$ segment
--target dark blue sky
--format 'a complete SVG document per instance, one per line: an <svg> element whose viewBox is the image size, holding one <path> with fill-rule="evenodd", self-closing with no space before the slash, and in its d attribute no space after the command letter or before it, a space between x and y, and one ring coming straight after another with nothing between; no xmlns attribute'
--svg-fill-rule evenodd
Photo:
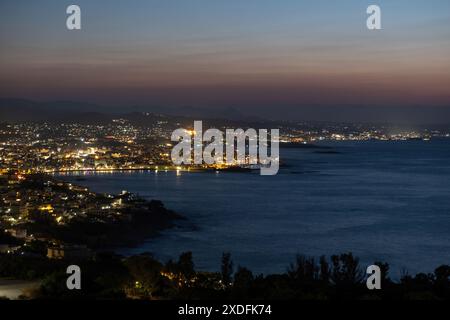
<svg viewBox="0 0 450 320"><path fill-rule="evenodd" d="M255 0L161 0L103 1L83 0L69 1L53 0L28 1L20 0L2 0L0 4L0 96L50 100L64 99L116 104L144 104L169 106L192 105L209 107L226 106L242 108L259 107L269 108L311 105L450 105L450 0L345 1ZM65 8L71 3L80 5L82 12L82 31L68 31L65 27ZM366 7L377 3L382 9L382 31L366 30Z"/></svg>

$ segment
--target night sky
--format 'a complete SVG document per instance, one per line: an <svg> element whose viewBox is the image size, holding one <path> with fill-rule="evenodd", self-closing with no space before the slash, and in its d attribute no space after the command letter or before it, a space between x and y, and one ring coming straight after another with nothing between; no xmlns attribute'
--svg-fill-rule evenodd
<svg viewBox="0 0 450 320"><path fill-rule="evenodd" d="M13 97L43 100L78 100L115 105L143 104L165 106L191 105L200 107L273 108L274 115L279 107L360 105L381 106L450 106L450 1L386 0L367 1L233 0L161 0L103 1L81 0L69 1L53 0L28 1L18 0L0 0L0 97ZM66 6L77 3L82 9L82 31L66 30ZM366 27L366 7L377 3L382 9L382 31L369 31Z"/></svg>

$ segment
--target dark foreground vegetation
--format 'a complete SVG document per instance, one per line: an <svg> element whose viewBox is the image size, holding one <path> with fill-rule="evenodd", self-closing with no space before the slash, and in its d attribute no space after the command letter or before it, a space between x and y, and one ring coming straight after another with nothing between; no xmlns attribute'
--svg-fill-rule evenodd
<svg viewBox="0 0 450 320"><path fill-rule="evenodd" d="M97 254L95 258L83 261L51 260L40 257L24 257L16 255L0 255L0 277L35 280L40 278L41 286L30 291L22 298L41 299L143 299L148 300L185 299L262 299L287 300L291 299L308 300L450 300L450 265L439 266L432 274L403 275L399 281L392 281L389 277L389 266L385 263L374 263L382 269L382 290L368 290L366 286L366 275L357 258L350 253L315 259L302 256L298 256L295 262L283 274L263 275L255 275L249 269L242 267L234 268L230 254L224 253L222 259L221 272L201 272L195 270L191 252L181 254L178 261L170 261L164 264L156 260L149 253L126 258L110 253ZM78 264L82 271L82 289L70 291L66 286L67 275L65 270L69 264Z"/></svg>

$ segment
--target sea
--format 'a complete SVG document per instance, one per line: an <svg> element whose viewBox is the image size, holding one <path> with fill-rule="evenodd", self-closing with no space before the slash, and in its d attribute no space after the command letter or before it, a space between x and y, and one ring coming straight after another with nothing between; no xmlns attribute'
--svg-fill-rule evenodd
<svg viewBox="0 0 450 320"><path fill-rule="evenodd" d="M142 171L107 173L72 173L61 177L101 193L118 193L124 190L138 194L147 199L157 199L163 201L166 207L187 217L173 228L165 231L158 237L149 239L137 247L117 249L120 254L129 255L149 252L162 261L176 258L183 252L192 251L196 270L219 271L222 252L230 252L235 266L244 266L256 273L267 274L285 272L298 255L315 257L351 252L360 259L362 268L379 261L389 262L391 278L397 278L404 274L429 273L442 264L450 264L450 138L428 141L363 141L321 142L318 148L288 148L280 150L282 166L276 176L261 176L258 172L204 172Z"/></svg>

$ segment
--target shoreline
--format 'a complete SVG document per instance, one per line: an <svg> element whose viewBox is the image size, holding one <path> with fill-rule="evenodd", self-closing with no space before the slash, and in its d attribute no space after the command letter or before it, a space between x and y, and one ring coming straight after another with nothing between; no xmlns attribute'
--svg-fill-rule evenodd
<svg viewBox="0 0 450 320"><path fill-rule="evenodd" d="M24 195L37 193L41 196L49 198L32 207L27 207L22 216L17 220L13 220L3 225L4 229L17 230L25 230L26 235L20 250L26 247L26 242L39 241L46 244L46 246L82 245L94 251L104 251L114 247L137 246L146 240L157 236L163 231L174 227L177 220L186 220L184 216L172 210L168 209L162 201L153 199L145 199L133 193L125 192L118 194L108 195L95 192L77 183L71 183L63 179L46 174L31 174L17 179L16 184L10 184L8 192L19 192ZM40 254L45 253L39 250Z"/></svg>
<svg viewBox="0 0 450 320"><path fill-rule="evenodd" d="M129 168L105 169L75 169L43 171L43 173L51 175L65 174L76 173L104 173L127 172L135 172L139 171L156 172L161 172L159 171L168 172L178 171L185 172L199 172L208 171L212 169L190 168L182 168L184 167L179 168L172 166L165 166L164 168L160 168L156 167Z"/></svg>

